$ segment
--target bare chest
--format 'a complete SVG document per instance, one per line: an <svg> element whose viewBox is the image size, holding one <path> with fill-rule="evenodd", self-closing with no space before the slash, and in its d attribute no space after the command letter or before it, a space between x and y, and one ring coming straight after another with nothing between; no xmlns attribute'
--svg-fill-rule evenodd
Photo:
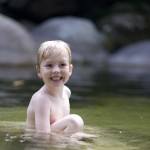
<svg viewBox="0 0 150 150"><path fill-rule="evenodd" d="M70 108L69 99L65 98L58 98L60 99L55 99L55 101L51 103L50 112L50 122L52 123L62 118L70 113Z"/></svg>

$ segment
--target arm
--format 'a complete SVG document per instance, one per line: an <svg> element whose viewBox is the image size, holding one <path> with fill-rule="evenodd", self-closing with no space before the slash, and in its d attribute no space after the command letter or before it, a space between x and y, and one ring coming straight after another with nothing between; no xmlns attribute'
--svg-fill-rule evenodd
<svg viewBox="0 0 150 150"><path fill-rule="evenodd" d="M45 133L50 133L50 102L43 96L40 96L36 97L36 98L33 105L35 114L35 128L36 132Z"/></svg>
<svg viewBox="0 0 150 150"><path fill-rule="evenodd" d="M65 87L65 93L67 97L65 101L66 110L68 113L69 115L70 113L70 104L69 99L71 95L71 93L70 89L66 86Z"/></svg>
<svg viewBox="0 0 150 150"><path fill-rule="evenodd" d="M71 95L71 90L66 86L65 85L65 90L68 97L69 99Z"/></svg>

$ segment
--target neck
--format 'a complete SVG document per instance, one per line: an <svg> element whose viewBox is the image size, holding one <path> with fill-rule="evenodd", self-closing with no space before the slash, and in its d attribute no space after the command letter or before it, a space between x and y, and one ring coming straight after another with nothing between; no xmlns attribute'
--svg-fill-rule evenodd
<svg viewBox="0 0 150 150"><path fill-rule="evenodd" d="M63 94L63 86L59 87L50 87L46 85L43 86L45 87L43 87L45 92L51 95L52 96L59 97L57 96L62 96Z"/></svg>

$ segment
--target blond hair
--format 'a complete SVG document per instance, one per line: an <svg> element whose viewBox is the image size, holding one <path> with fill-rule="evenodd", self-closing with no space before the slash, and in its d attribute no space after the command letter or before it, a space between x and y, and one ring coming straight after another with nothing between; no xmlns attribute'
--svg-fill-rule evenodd
<svg viewBox="0 0 150 150"><path fill-rule="evenodd" d="M68 54L69 58L69 62L70 64L72 60L71 51L69 44L66 43L66 42L59 40L55 40L53 41L46 41L41 44L38 50L37 57L37 67L39 68L42 61L42 60L47 58L48 57L53 55L54 54L59 54L63 52L63 50L66 50Z"/></svg>

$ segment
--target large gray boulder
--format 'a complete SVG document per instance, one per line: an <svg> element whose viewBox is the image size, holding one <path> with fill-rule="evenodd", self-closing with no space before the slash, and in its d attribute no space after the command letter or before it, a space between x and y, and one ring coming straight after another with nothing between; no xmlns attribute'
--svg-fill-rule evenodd
<svg viewBox="0 0 150 150"><path fill-rule="evenodd" d="M110 72L115 75L120 76L122 81L123 80L126 79L134 81L145 81L149 78L147 78L150 74L150 41L143 41L135 43L124 47L118 50L118 52L112 55L109 61Z"/></svg>
<svg viewBox="0 0 150 150"><path fill-rule="evenodd" d="M34 60L35 54L35 53L33 49L35 48L35 44L34 41L28 32L29 31L26 31L24 27L19 24L18 22L0 14L0 67L4 69L0 71L0 78L6 77L6 74L12 78L16 78L20 77L21 78L26 77L26 74L23 73L21 74L18 72L14 70L14 72L13 70L11 75L10 72L10 68L14 67L15 70L16 67L20 67L20 68L25 66L24 71L28 72L28 69L26 68L33 66L34 62L35 64L35 58ZM33 75L28 75L29 78L29 76L31 77ZM5 70L4 68L5 66Z"/></svg>

